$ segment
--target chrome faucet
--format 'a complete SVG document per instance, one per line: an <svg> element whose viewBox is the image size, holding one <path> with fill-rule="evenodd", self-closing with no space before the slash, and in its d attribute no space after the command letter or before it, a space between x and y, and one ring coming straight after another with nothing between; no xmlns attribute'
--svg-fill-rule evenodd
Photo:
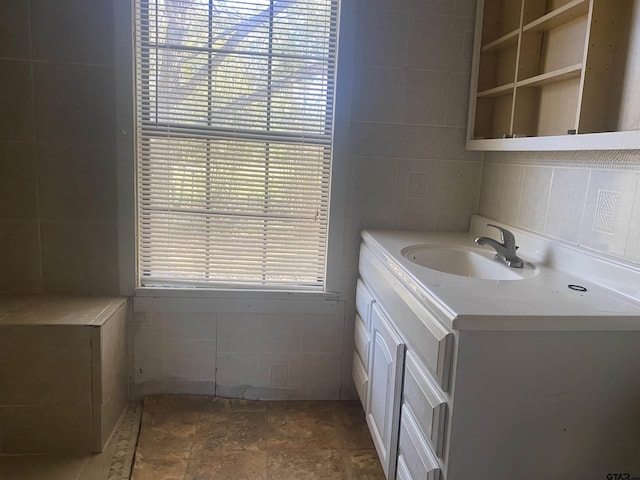
<svg viewBox="0 0 640 480"><path fill-rule="evenodd" d="M522 268L524 264L523 260L516 255L517 248L514 235L508 230L499 226L488 223L484 225L498 229L501 234L501 243L489 237L479 237L475 239L475 243L479 245L488 245L492 247L496 250L496 258L508 266L514 268Z"/></svg>

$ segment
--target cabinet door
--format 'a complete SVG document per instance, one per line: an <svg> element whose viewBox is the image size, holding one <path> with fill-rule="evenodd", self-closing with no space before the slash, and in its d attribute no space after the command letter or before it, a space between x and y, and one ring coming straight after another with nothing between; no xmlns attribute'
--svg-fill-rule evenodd
<svg viewBox="0 0 640 480"><path fill-rule="evenodd" d="M391 480L395 478L400 418L402 375L404 364L405 345L378 305L374 303L371 315L371 337L368 374L369 376L366 413L366 420L387 479Z"/></svg>

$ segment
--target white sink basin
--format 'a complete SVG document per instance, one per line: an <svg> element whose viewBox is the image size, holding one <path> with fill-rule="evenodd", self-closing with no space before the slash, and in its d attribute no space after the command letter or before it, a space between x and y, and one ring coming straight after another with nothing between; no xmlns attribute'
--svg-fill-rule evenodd
<svg viewBox="0 0 640 480"><path fill-rule="evenodd" d="M525 261L524 268L511 268L501 263L495 259L495 254L483 249L470 247L451 247L443 245L414 245L403 249L401 253L406 258L412 262L423 267L453 275L490 280L519 280L534 277L537 272L535 266Z"/></svg>

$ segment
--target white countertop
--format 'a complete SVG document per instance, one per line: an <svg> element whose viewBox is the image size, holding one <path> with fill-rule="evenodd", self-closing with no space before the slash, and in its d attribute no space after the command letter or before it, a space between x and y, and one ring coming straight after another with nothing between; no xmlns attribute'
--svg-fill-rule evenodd
<svg viewBox="0 0 640 480"><path fill-rule="evenodd" d="M460 330L640 330L640 269L595 255L507 226L515 235L519 248L518 255L536 266L538 272L534 277L518 280L488 280L464 277L441 272L417 265L401 255L401 251L408 246L428 244L477 247L473 241L479 234L499 239L499 232L484 227L485 219L475 215L469 233L437 233L406 231L363 231L363 240L394 275L425 302L432 300L438 304L445 327ZM568 288L571 283L587 287L587 292L574 291Z"/></svg>

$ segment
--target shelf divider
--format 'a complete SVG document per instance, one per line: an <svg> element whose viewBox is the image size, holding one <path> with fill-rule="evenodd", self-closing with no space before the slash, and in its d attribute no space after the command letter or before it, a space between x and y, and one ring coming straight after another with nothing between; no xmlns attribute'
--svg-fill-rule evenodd
<svg viewBox="0 0 640 480"><path fill-rule="evenodd" d="M515 87L534 87L579 77L582 69L582 63L577 64L566 67L529 78L517 82Z"/></svg>
<svg viewBox="0 0 640 480"><path fill-rule="evenodd" d="M495 52L499 51L504 50L517 45L519 33L519 29L517 29L487 44L482 47L482 52L485 53L493 51Z"/></svg>
<svg viewBox="0 0 640 480"><path fill-rule="evenodd" d="M496 87L478 92L477 95L478 98L485 98L498 97L506 95L512 93L514 87L514 83L513 82Z"/></svg>
<svg viewBox="0 0 640 480"><path fill-rule="evenodd" d="M573 1L529 23L523 27L523 32L531 31L542 32L550 30L588 13L589 7L589 0L573 0Z"/></svg>

